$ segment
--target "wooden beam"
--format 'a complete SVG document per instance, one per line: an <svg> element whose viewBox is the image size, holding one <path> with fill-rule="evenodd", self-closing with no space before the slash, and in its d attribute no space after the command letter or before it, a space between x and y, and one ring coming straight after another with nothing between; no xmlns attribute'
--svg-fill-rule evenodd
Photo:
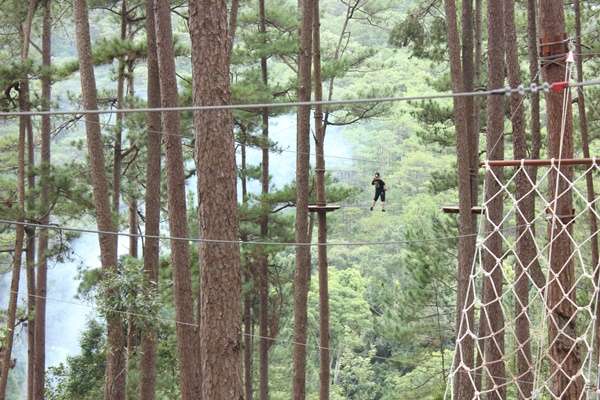
<svg viewBox="0 0 600 400"><path fill-rule="evenodd" d="M322 206L321 205L309 204L308 207L309 212L330 212L335 211L341 208L341 206L339 205L334 204L330 204Z"/></svg>
<svg viewBox="0 0 600 400"><path fill-rule="evenodd" d="M459 207L457 206L444 206L443 208L442 206L442 211L447 214L458 214L459 212ZM474 214L483 214L485 210L481 207L472 207L471 209L471 213Z"/></svg>

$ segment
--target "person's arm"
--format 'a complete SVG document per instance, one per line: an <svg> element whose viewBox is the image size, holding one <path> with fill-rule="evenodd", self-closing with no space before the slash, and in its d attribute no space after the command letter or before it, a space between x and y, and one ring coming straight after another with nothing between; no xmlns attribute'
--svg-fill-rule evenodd
<svg viewBox="0 0 600 400"><path fill-rule="evenodd" d="M375 185L376 179L373 179L372 181L372 185Z"/></svg>

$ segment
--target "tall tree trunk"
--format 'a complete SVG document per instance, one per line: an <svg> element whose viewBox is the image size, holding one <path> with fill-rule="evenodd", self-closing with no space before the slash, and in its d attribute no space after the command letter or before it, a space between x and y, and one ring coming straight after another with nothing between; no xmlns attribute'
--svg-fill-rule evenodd
<svg viewBox="0 0 600 400"><path fill-rule="evenodd" d="M598 228L598 223L596 215L596 207L594 201L596 198L593 177L593 173L586 174L586 182L587 200L591 204L589 214L589 226L591 238L590 243L591 248L592 262L595 272L595 281L597 284L600 280L598 238L597 234ZM589 139L588 124L584 92L583 88L579 88L578 91L577 101L579 117L579 124L583 154L585 158L590 158ZM581 4L580 0L574 0L576 35L576 49L577 81L582 82L584 78L583 67L583 61L581 37L582 33L581 20ZM596 307L596 313L595 330L596 334L594 351L596 361L600 359L598 349L600 337L600 322L598 319L600 316L600 308ZM595 301L598 302L598 295Z"/></svg>
<svg viewBox="0 0 600 400"><path fill-rule="evenodd" d="M194 328L193 301L188 241L171 240L171 261L173 268L176 319L184 323L177 325L177 347L180 364L181 394L183 400L195 400L200 398L200 362L197 349L198 344L197 333ZM180 117L178 112L164 112L162 116L166 157L169 223L170 234L175 237L188 237L184 162L181 142ZM176 107L178 103L177 83L171 23L170 2L166 0L155 0L155 10L158 62L160 81L161 107Z"/></svg>
<svg viewBox="0 0 600 400"><path fill-rule="evenodd" d="M537 257L534 237L527 225L534 221L534 196L529 192L532 188L529 182L526 170L518 170L516 181L516 200L518 200L516 218L517 236L516 251L517 259L514 266L515 276L514 288L517 299L515 303L515 327L517 352L518 394L519 399L530 399L533 387L533 378L530 336L529 314L529 266L536 262ZM521 85L517 35L515 23L515 0L504 0L505 14L506 61L509 86L514 87ZM512 119L513 159L527 159L527 143L525 130L526 126L524 109L522 105L523 97L516 93L511 96L510 105Z"/></svg>
<svg viewBox="0 0 600 400"><path fill-rule="evenodd" d="M473 91L475 70L474 61L474 27L473 0L462 0L462 68L464 91L468 92ZM477 180L479 167L478 145L479 138L475 131L475 97L464 97L465 106L466 124L467 133L469 140L469 150L471 197L471 204L476 204L477 198L478 184ZM477 219L473 217L473 225Z"/></svg>
<svg viewBox="0 0 600 400"><path fill-rule="evenodd" d="M527 21L528 47L529 75L532 83L539 84L539 65L538 54L537 9L537 0L527 0ZM540 96L538 92L533 92L531 95L531 119L530 126L532 139L531 140L531 158L536 159L540 158L541 142L540 102ZM537 171L533 166L530 170L530 176L534 179Z"/></svg>
<svg viewBox="0 0 600 400"><path fill-rule="evenodd" d="M27 399L33 399L33 392L35 349L35 260L35 239L36 231L34 227L25 227L26 241L26 267L28 324L27 328L28 344L27 383ZM35 211L35 198L33 194L35 190L35 146L31 116L21 116L20 120L26 131L27 153L27 187L29 194L26 199L26 216L33 216ZM38 0L30 0L28 6L27 16L21 28L22 34L21 60L24 65L29 57L30 40L33 17L38 5ZM20 111L29 111L31 107L30 102L30 93L29 78L25 77L20 81L19 100Z"/></svg>
<svg viewBox="0 0 600 400"><path fill-rule="evenodd" d="M146 290L153 295L157 295L159 275L159 256L160 244L157 237L160 233L160 215L161 205L160 201L161 181L161 113L150 112L146 114L147 136L147 154L146 177L145 210L145 231L146 237L144 245L144 261L145 283ZM148 53L147 64L147 102L149 108L157 108L161 106L161 95L160 90L154 6L155 0L147 0L146 5L146 28ZM154 326L143 330L141 342L141 356L140 367L141 371L140 400L155 400L156 371L157 334Z"/></svg>
<svg viewBox="0 0 600 400"><path fill-rule="evenodd" d="M252 299L250 294L246 293L244 300L244 311L243 315L244 321L244 366L245 400L253 400L253 359L252 354L253 350L252 329L253 322L252 309ZM249 273L245 272L245 283L250 283L250 278Z"/></svg>
<svg viewBox="0 0 600 400"><path fill-rule="evenodd" d="M11 359L13 347L17 308L20 276L24 241L25 232L24 225L16 225L15 236L15 243L12 273L6 321L6 333L0 349L3 357L1 364L0 379L0 400L5 400L9 372L11 368ZM18 161L17 184L18 206L18 216L17 220L20 222L25 222L25 184L26 186L25 152L27 132L27 118L21 117L19 121L19 132L17 156ZM29 38L32 19L36 1L30 1L26 21L23 25L22 29L22 45L21 58L24 60L28 58ZM20 94L19 98L20 108L25 106Z"/></svg>
<svg viewBox="0 0 600 400"><path fill-rule="evenodd" d="M327 246L318 245L319 296L320 324L319 328L320 346L320 400L328 400L330 393L330 353L329 306ZM316 189L317 205L326 206L324 145L325 135L323 120L323 111L321 105L316 105L314 116L315 123L316 181ZM320 15L319 0L314 0L313 31L313 57L315 101L321 101L323 96L321 73L320 30ZM327 226L326 211L318 212L318 243L327 243Z"/></svg>
<svg viewBox="0 0 600 400"><path fill-rule="evenodd" d="M116 226L119 227L120 223L119 219L120 213L121 182L122 148L122 138L124 114L117 113L116 118L113 159L113 175L112 179L113 189L112 205L116 220ZM126 62L124 56L118 60L117 85L117 109L124 108L125 86L125 72ZM127 27L128 23L127 14L127 0L122 0L121 5L121 11L120 40L127 40ZM114 239L117 250L119 237L115 235Z"/></svg>
<svg viewBox="0 0 600 400"><path fill-rule="evenodd" d="M260 400L269 400L269 349L271 344L267 338L269 335L269 283L268 256L264 247L259 248L258 270L259 292L259 394ZM261 209L260 228L261 240L267 241L270 208L267 198L269 190L269 108L262 109L262 130L261 145L262 153L261 176ZM266 23L265 0L259 0L259 31L262 35L262 44L266 46ZM268 65L267 58L263 56L260 61L261 67L261 78L264 85L268 88Z"/></svg>
<svg viewBox="0 0 600 400"><path fill-rule="evenodd" d="M45 387L45 356L46 310L48 229L41 228L39 234L38 259L35 306L35 336L34 343L35 349L33 393L33 399L43 399ZM49 114L41 117L41 149L40 172L40 209L42 213L40 220L41 224L48 224L50 215L49 202L51 154L51 120ZM42 62L44 67L49 69L51 65L51 46L52 4L51 0L46 0L44 4L44 11L42 33ZM49 75L45 74L42 78L42 106L44 110L49 110L51 101L51 87L52 83Z"/></svg>
<svg viewBox="0 0 600 400"><path fill-rule="evenodd" d="M213 400L235 399L243 397L241 369L241 292L240 251L238 243L239 233L236 186L237 181L232 116L230 109L195 113L196 147L198 174L200 237L208 239L221 239L231 243L199 243L200 264L207 267L201 273L200 309L202 317L200 323L200 347L202 363L202 398ZM192 44L193 86L193 101L196 106L230 103L230 57L228 42L228 13L226 1L190 0L190 32Z"/></svg>
<svg viewBox="0 0 600 400"><path fill-rule="evenodd" d="M105 232L117 232L112 216L109 197L108 180L105 174L105 165L99 118L98 114L87 114L85 118L86 122L86 132L93 193L98 230ZM108 330L107 337L107 353L106 376L104 395L105 400L125 400L126 373L125 354L123 347L124 335L121 317L116 314L108 314L107 319ZM96 84L92 60L87 3L86 0L74 0L74 17L78 52L80 63L80 73L83 107L87 110L97 110ZM102 270L107 271L115 271L117 267L117 251L114 235L100 233L99 238Z"/></svg>
<svg viewBox="0 0 600 400"><path fill-rule="evenodd" d="M501 305L500 293L502 293L503 275L501 260L502 256L502 239L498 231L488 235L483 251L483 267L487 273L484 279L484 317L487 323L486 330L489 337L486 342L486 349L484 357L486 368L483 370L487 376L487 388L490 392L487 399L502 399L506 397L504 354L504 317ZM498 89L504 86L505 71L504 24L504 11L503 2L490 0L488 4L488 90ZM487 96L487 156L489 160L499 160L504 158L504 98L500 96ZM486 189L485 194L487 206L486 212L488 220L485 227L485 232L494 232L494 226L500 226L503 214L503 197L497 195L501 188L497 180L503 180L503 168L497 168L486 174Z"/></svg>
<svg viewBox="0 0 600 400"><path fill-rule="evenodd" d="M561 166L560 171L563 177L557 178L556 170L550 173L550 209L553 214L549 230L550 248L547 305L550 314L547 319L550 348L548 352L552 367L556 371L552 381L552 390L555 396L567 400L579 398L583 389L582 380L571 378L577 375L581 365L578 343L571 339L576 337L576 308L575 267L571 258L573 253L570 236L571 227L563 229L563 223L570 224L567 220L572 213L572 194L568 180L572 180L572 168ZM556 159L571 158L573 154L572 119L571 98L564 99L569 93L568 91L546 93L547 125L549 141L549 156ZM540 23L542 42L555 42L558 35L565 33L564 3L560 0L547 0L540 4ZM543 66L544 81L551 83L565 81L565 63L553 63ZM563 108L564 100L567 107ZM565 121L563 132L563 117Z"/></svg>
<svg viewBox="0 0 600 400"><path fill-rule="evenodd" d="M473 347L473 340L469 335L465 335L468 328L473 326L474 318L472 307L463 315L463 306L472 302L473 294L469 287L471 267L475 251L475 244L473 218L471 211L471 195L470 162L469 154L470 142L466 122L465 104L462 98L453 99L457 149L458 182L459 198L459 234L458 253L456 327L457 325L457 337L461 339L458 344L457 352L454 361L454 368L457 372L453 384L453 395L455 399L470 399L473 395L473 389L469 374L473 367L474 362ZM460 92L464 90L461 62L460 41L457 23L456 5L454 0L444 0L445 8L450 61L452 86L453 92Z"/></svg>
<svg viewBox="0 0 600 400"><path fill-rule="evenodd" d="M253 350L252 329L253 325L252 304L252 290L247 290L244 294L244 308L243 312L244 332L244 382L245 400L253 400ZM241 168L240 172L242 193L242 201L245 208L248 202L247 183L246 144L247 140L246 131L243 127L243 133L240 145L241 149ZM244 261L245 267L243 272L244 282L244 286L249 287L251 286L252 277L250 259L245 257ZM241 241L247 241L248 239L246 232L240 232Z"/></svg>
<svg viewBox="0 0 600 400"><path fill-rule="evenodd" d="M3 357L1 364L0 379L0 400L5 400L8 377L10 369L16 319L19 283L24 240L24 225L17 225L15 236L15 251L13 261L13 266L6 322L6 334L1 348ZM18 221L23 223L24 219L25 195L25 139L26 133L24 128L21 128L19 133L18 152L18 176L17 186L19 205L19 214Z"/></svg>
<svg viewBox="0 0 600 400"><path fill-rule="evenodd" d="M138 258L138 220L137 211L138 213L137 205L137 201L135 198L131 197L128 202L128 215L129 219L128 223L129 227L129 256L133 258Z"/></svg>
<svg viewBox="0 0 600 400"><path fill-rule="evenodd" d="M473 168L474 164L473 161L479 161L480 124L480 113L484 99L479 97L474 97L474 110L473 115L474 125L473 132L476 138L471 138L469 148L471 159L471 197L473 206L478 203L478 190L479 174L478 170ZM483 42L482 33L482 17L483 11L482 0L475 0L475 55L474 86L478 88L481 87L481 78ZM485 351L485 318L482 318L483 314L483 308L479 308L479 320L477 334L475 369L476 373L474 377L476 391L481 391L483 374L481 372L481 367ZM474 226L474 232L476 229L476 219L472 218Z"/></svg>
<svg viewBox="0 0 600 400"><path fill-rule="evenodd" d="M27 383L27 399L34 399L34 373L35 351L35 307L36 285L35 269L36 245L36 230L34 226L25 227L26 239L26 268L27 294L27 310L28 324L27 328L28 344ZM27 145L28 160L27 161L27 188L29 193L27 197L26 211L26 215L30 217L34 215L35 211L35 202L34 198L35 184L35 148L32 125L30 117L23 117L26 119ZM22 107L21 110L29 110L29 84L28 79L21 86L21 93L24 97L23 104L27 104L26 107Z"/></svg>
<svg viewBox="0 0 600 400"><path fill-rule="evenodd" d="M297 112L297 150L296 173L296 205L295 242L301 244L296 247L296 267L294 279L294 337L293 360L293 400L304 400L306 396L306 354L307 332L307 303L311 262L311 253L309 244L308 213L310 136L310 106L300 106ZM310 101L311 95L311 65L312 35L314 8L314 0L299 0L301 19L299 27L298 84L298 102Z"/></svg>

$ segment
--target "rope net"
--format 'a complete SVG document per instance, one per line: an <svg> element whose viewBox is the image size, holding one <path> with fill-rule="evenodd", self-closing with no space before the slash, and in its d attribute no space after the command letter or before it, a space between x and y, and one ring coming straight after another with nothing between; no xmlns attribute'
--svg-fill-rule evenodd
<svg viewBox="0 0 600 400"><path fill-rule="evenodd" d="M598 289L598 258L593 246L598 230L594 219L600 217L596 209L596 198L588 202L586 177L598 178L600 167L595 159L589 166L562 166L557 159L548 166L537 168L522 164L511 171L486 164L486 188L493 191L483 205L469 285L457 329L455 361L450 376L446 398L467 399L599 399L598 380L598 328L596 324Z"/></svg>

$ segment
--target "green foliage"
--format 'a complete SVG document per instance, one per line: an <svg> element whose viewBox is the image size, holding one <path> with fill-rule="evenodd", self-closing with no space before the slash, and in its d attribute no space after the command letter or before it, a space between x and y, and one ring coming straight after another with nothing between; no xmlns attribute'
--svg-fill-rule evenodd
<svg viewBox="0 0 600 400"><path fill-rule="evenodd" d="M106 342L105 327L93 320L88 323L88 328L83 334L81 341L81 355L68 357L66 362L50 368L47 380L47 399L52 400L67 400L74 399L89 400L102 398L102 388L104 377Z"/></svg>

